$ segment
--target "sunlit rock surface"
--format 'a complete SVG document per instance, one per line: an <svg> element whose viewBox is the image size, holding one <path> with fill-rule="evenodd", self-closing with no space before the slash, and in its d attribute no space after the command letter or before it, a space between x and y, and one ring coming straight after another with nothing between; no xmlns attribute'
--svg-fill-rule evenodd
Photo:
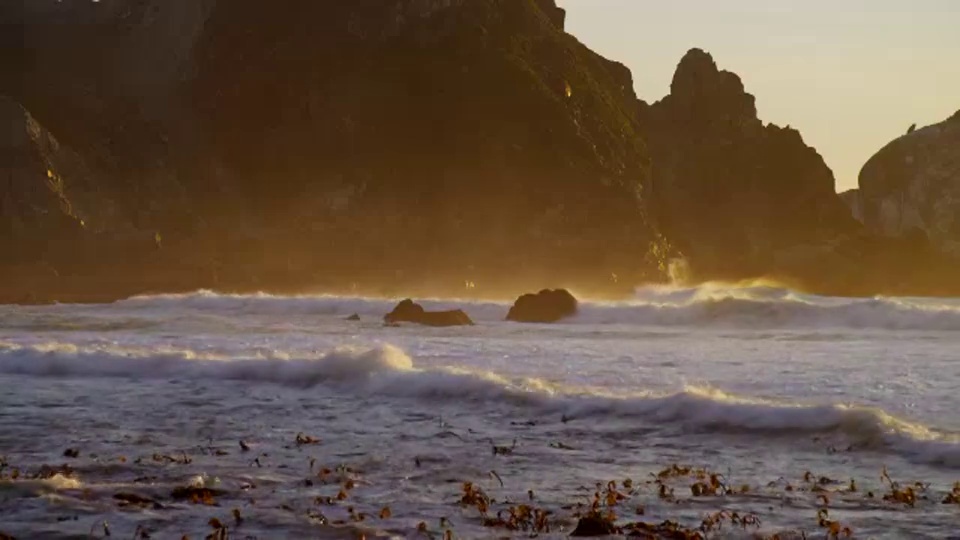
<svg viewBox="0 0 960 540"><path fill-rule="evenodd" d="M871 158L862 169L860 176L860 199L863 206L864 222L870 230L886 236L901 237L920 231L941 251L960 256L960 110L948 120L913 131L891 142Z"/></svg>

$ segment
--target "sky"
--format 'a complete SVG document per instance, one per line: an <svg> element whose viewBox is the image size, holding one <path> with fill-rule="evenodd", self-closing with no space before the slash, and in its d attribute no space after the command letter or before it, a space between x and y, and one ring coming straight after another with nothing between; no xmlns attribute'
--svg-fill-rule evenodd
<svg viewBox="0 0 960 540"><path fill-rule="evenodd" d="M557 0L567 11L567 31L598 53L627 65L632 70L638 95L647 102L655 102L667 94L675 67L685 52L695 46L710 52L721 68L737 73L756 100L761 120L799 129L806 143L816 148L836 175L838 192L856 187L860 168L874 153L916 123L920 127L943 121L960 108L960 0Z"/></svg>

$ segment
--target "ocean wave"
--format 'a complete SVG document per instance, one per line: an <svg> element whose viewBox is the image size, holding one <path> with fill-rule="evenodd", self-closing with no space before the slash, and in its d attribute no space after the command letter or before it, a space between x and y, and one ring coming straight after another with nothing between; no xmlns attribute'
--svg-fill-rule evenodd
<svg viewBox="0 0 960 540"><path fill-rule="evenodd" d="M911 304L895 299L882 299L848 300L843 302L817 303L797 297L787 297L777 300L762 300L732 297L718 297L693 300L685 304L644 304L630 303L608 304L602 306L586 305L572 321L587 324L629 324L659 326L685 326L747 328L825 328L954 331L960 330L960 309L949 306L927 306Z"/></svg>
<svg viewBox="0 0 960 540"><path fill-rule="evenodd" d="M280 296L263 293L249 294L221 294L206 290L202 290L193 293L144 296L139 296L116 302L113 306L121 310L148 311L192 310L205 312L256 315L330 315L346 317L353 314L379 319L394 308L404 298L372 298L326 295L306 295ZM450 310L468 306L470 314L476 320L503 320L511 306L505 302L450 299L416 299L426 310Z"/></svg>
<svg viewBox="0 0 960 540"><path fill-rule="evenodd" d="M676 393L638 392L615 394L599 388L571 386L536 378L510 377L491 372L449 367L420 369L404 351L389 344L371 348L343 347L309 358L293 358L283 353L238 359L187 350L150 350L112 347L85 347L56 343L28 346L0 342L0 373L37 376L78 377L113 377L231 380L275 383L294 387L333 386L360 397L386 397L460 403L471 402L490 407L506 405L530 409L530 413L579 420L602 421L606 418L634 418L657 425L666 425L692 430L784 436L831 434L843 436L853 448L892 452L919 462L960 469L960 436L899 418L880 409L842 404L812 404L785 403L732 395L713 388L689 386Z"/></svg>
<svg viewBox="0 0 960 540"><path fill-rule="evenodd" d="M960 331L960 303L944 299L940 301L902 298L838 298L809 295L771 286L733 287L704 285L690 288L660 286L640 288L632 300L617 302L581 301L579 313L561 324L721 327L726 328L825 328L948 331ZM206 290L191 294L136 297L114 304L119 310L160 311L197 310L210 313L256 315L328 315L345 317L354 313L377 320L394 307L400 299L357 298L334 296L221 295ZM419 300L428 310L463 309L478 323L502 322L511 306L507 302L427 299Z"/></svg>

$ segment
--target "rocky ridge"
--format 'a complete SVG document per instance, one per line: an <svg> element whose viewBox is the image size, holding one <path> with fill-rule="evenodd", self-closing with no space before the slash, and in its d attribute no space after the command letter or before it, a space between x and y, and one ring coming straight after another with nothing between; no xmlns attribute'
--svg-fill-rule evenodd
<svg viewBox="0 0 960 540"><path fill-rule="evenodd" d="M960 256L960 110L950 118L942 122L913 131L889 143L867 162L860 173L859 188L851 197L866 227L873 233L888 237L912 237L929 242L938 250L953 256Z"/></svg>
<svg viewBox="0 0 960 540"><path fill-rule="evenodd" d="M865 167L860 192L836 196L832 172L795 129L763 123L739 76L719 69L710 54L694 48L680 62L668 97L649 105L636 97L629 69L594 53L564 31L566 13L552 0L282 0L269 6L250 0L103 0L96 2L34 0L19 10L0 7L0 23L21 30L23 48L4 48L0 73L0 115L12 128L0 142L6 185L0 188L0 244L17 246L18 261L0 265L0 301L111 298L146 292L196 289L298 291L310 288L373 294L514 295L522 290L566 286L588 294L626 294L639 282L666 280L669 261L683 257L693 280L771 277L808 290L849 294L915 290L940 293L956 265L953 194L954 119L895 141Z"/></svg>
<svg viewBox="0 0 960 540"><path fill-rule="evenodd" d="M834 176L816 150L805 144L798 130L764 123L757 116L754 96L746 92L738 75L719 69L710 54L694 48L681 59L671 85L671 93L660 101L642 108L641 116L653 161L653 205L664 234L684 252L695 271L703 278L761 275L775 269L777 253L800 246L823 243L837 237L854 233L858 227L835 192Z"/></svg>

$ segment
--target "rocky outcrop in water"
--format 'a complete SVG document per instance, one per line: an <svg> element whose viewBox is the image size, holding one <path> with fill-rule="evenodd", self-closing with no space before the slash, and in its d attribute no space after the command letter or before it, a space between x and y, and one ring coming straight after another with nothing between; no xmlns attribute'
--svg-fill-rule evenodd
<svg viewBox="0 0 960 540"><path fill-rule="evenodd" d="M526 294L519 297L509 311L506 320L518 322L537 323L553 323L577 314L578 301L570 292L564 289L555 290L542 290L535 294Z"/></svg>
<svg viewBox="0 0 960 540"><path fill-rule="evenodd" d="M915 130L891 142L871 158L862 169L859 180L860 187L854 200L861 210L863 222L870 231L883 236L929 241L932 246L948 255L960 257L960 110L950 118L940 123Z"/></svg>
<svg viewBox="0 0 960 540"><path fill-rule="evenodd" d="M710 54L693 48L680 60L667 97L642 109L641 114L653 162L653 206L664 233L685 253L694 270L703 276L740 277L770 272L778 251L804 245L814 245L856 230L856 224L834 190L834 176L816 150L806 145L797 130L764 123L757 116L754 96L747 93L738 75L719 69Z"/></svg>
<svg viewBox="0 0 960 540"><path fill-rule="evenodd" d="M469 326L475 324L463 310L435 311L436 312L427 311L420 305L408 299L402 301L389 313L384 316L384 321L388 324L394 324L404 322L436 327Z"/></svg>

